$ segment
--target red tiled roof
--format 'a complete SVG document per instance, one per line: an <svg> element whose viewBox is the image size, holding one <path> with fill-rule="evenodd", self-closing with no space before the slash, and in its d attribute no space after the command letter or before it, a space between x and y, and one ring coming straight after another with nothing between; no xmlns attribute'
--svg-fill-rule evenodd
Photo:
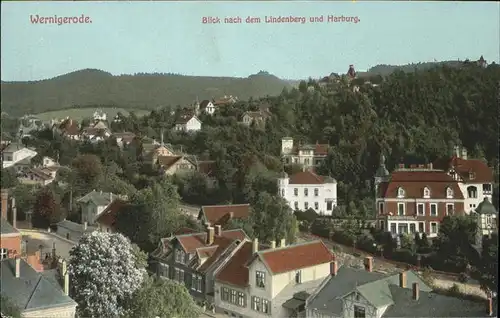
<svg viewBox="0 0 500 318"><path fill-rule="evenodd" d="M294 245L281 248L266 250L259 252L260 257L267 265L270 270L275 274L296 270L330 262L333 260L333 254L321 240Z"/></svg>
<svg viewBox="0 0 500 318"><path fill-rule="evenodd" d="M382 183L379 187L379 197L384 198L397 198L398 194L398 189L401 187L405 192L405 198L422 198L424 189L427 186L430 190L430 198L435 199L442 199L446 198L446 190L449 186L453 190L454 198L459 199L463 199L463 195L456 181L444 171L432 170L396 170L391 175L390 181Z"/></svg>
<svg viewBox="0 0 500 318"><path fill-rule="evenodd" d="M328 144L316 144L315 146L314 155L319 156L326 156L328 154L328 150L329 146Z"/></svg>
<svg viewBox="0 0 500 318"><path fill-rule="evenodd" d="M208 222L212 225L224 225L228 221L222 223L224 217L229 216L236 219L247 218L250 214L251 209L249 204L237 204L235 205L225 205L201 206L201 212L204 216L207 222Z"/></svg>
<svg viewBox="0 0 500 318"><path fill-rule="evenodd" d="M158 164L166 169L168 169L172 166L182 158L182 156L158 156L157 161L158 159Z"/></svg>
<svg viewBox="0 0 500 318"><path fill-rule="evenodd" d="M59 126L59 128L63 134L70 135L79 135L80 130L77 122L70 118L63 121Z"/></svg>
<svg viewBox="0 0 500 318"><path fill-rule="evenodd" d="M114 227L118 213L128 204L124 201L119 199L116 199L97 217L96 222L100 223L109 227Z"/></svg>
<svg viewBox="0 0 500 318"><path fill-rule="evenodd" d="M184 227L179 229L175 232L175 235L181 235L194 233L198 232L196 230L189 228Z"/></svg>
<svg viewBox="0 0 500 318"><path fill-rule="evenodd" d="M252 242L244 242L242 247L238 250L217 275L216 278L217 280L222 282L231 284L235 286L239 286L243 287L248 285L249 281L249 277L248 268L246 265L251 259L253 255L252 252Z"/></svg>
<svg viewBox="0 0 500 318"><path fill-rule="evenodd" d="M318 175L313 172L308 170L309 171L305 171L299 172L295 174L290 177L289 184L321 184L325 183L323 177Z"/></svg>
<svg viewBox="0 0 500 318"><path fill-rule="evenodd" d="M201 272L205 272L212 264L216 262L219 257L230 245L234 240L229 238L223 237L215 237L213 245L210 249L205 248L201 248L201 252L208 258L197 270ZM200 252L200 249L196 250ZM199 255L202 256L204 255Z"/></svg>
<svg viewBox="0 0 500 318"><path fill-rule="evenodd" d="M467 159L467 160L453 156L455 157L444 159L440 159L436 160L435 164L436 168L445 170L447 171L452 168L456 171L465 182L478 183L491 183L494 181L492 169L485 162L481 160L475 159ZM470 173L474 173L474 179L470 179Z"/></svg>
<svg viewBox="0 0 500 318"><path fill-rule="evenodd" d="M192 253L196 251L196 249L207 246L206 241L207 232L200 233L195 233L175 236L186 253ZM246 234L241 230L231 230L222 232L222 237L227 238L233 240L237 239L242 240L246 238ZM216 239L221 237L215 236L214 243Z"/></svg>
<svg viewBox="0 0 500 318"><path fill-rule="evenodd" d="M178 124L185 124L195 116L194 112L190 111L184 111L176 121L175 123Z"/></svg>

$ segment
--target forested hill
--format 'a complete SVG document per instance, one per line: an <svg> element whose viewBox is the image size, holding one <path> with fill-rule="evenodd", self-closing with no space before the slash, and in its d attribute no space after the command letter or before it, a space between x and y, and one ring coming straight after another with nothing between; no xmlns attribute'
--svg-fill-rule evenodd
<svg viewBox="0 0 500 318"><path fill-rule="evenodd" d="M291 87L287 82L265 72L260 72L247 78L185 76L172 74L143 74L115 76L111 74L100 70L86 69L59 76L51 79L33 82L1 82L2 111L12 115L22 115L26 113L39 113L51 110L57 110L70 108L74 105L84 106L89 105L118 105L123 108L134 109L155 109L162 106L191 104L196 98L203 99L219 98L225 95L232 95L244 100L250 98L263 97L269 95L279 95L284 87Z"/></svg>
<svg viewBox="0 0 500 318"><path fill-rule="evenodd" d="M365 72L358 72L358 76L374 76L378 75L385 76L389 75L396 71L410 72L427 70L432 68L441 66L454 67L462 67L464 64L460 61L444 61L440 62L433 62L415 63L403 65L387 65L385 64L377 65L369 69Z"/></svg>

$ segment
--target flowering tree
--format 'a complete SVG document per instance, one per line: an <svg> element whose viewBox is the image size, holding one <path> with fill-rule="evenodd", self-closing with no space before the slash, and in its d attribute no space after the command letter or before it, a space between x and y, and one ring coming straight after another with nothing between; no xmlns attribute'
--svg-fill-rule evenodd
<svg viewBox="0 0 500 318"><path fill-rule="evenodd" d="M69 272L71 280L71 296L78 304L79 315L83 317L115 317L123 315L126 311L127 304L134 293L141 285L146 275L145 267L139 267L135 251L127 238L120 234L113 234L96 231L82 237L79 242L70 252Z"/></svg>

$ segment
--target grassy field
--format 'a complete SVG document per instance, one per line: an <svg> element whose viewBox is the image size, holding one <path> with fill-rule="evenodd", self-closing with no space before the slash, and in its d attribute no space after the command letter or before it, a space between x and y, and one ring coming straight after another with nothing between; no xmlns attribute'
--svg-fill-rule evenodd
<svg viewBox="0 0 500 318"><path fill-rule="evenodd" d="M35 115L39 118L44 121L48 121L54 118L64 118L69 116L73 119L80 121L86 118L90 118L97 109L98 108L75 108L69 109L56 111L52 111L36 114ZM119 111L126 116L130 112L122 108L113 108L110 107L106 108L99 108L107 114L108 120L113 118ZM143 110L133 110L137 116L143 116L149 114L149 111Z"/></svg>

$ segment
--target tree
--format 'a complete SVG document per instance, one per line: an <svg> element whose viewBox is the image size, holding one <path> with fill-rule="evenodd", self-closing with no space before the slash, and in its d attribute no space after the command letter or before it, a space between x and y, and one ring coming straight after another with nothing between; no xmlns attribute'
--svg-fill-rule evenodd
<svg viewBox="0 0 500 318"><path fill-rule="evenodd" d="M14 168L3 168L1 172L1 188L4 189L11 188L17 186L18 182L17 176L16 172Z"/></svg>
<svg viewBox="0 0 500 318"><path fill-rule="evenodd" d="M60 217L60 208L59 203L53 191L50 187L44 187L37 193L34 205L34 209L32 217L32 223L33 227L40 228L47 228L51 223L55 223L59 221Z"/></svg>
<svg viewBox="0 0 500 318"><path fill-rule="evenodd" d="M124 314L127 306L136 290L139 288L146 276L146 269L137 266L143 263L138 260L130 241L120 234L113 234L96 231L82 237L78 243L70 252L69 272L72 284L71 296L78 304L78 314L83 317L116 317Z"/></svg>
<svg viewBox="0 0 500 318"><path fill-rule="evenodd" d="M140 317L198 317L201 312L186 288L182 285L172 280L158 278L153 276L146 279L140 289L135 293L131 303L130 309L126 316L131 318Z"/></svg>
<svg viewBox="0 0 500 318"><path fill-rule="evenodd" d="M497 235L492 235L490 238L484 238L481 253L481 258L479 264L476 268L476 270L480 277L479 281L482 289L487 293L492 292L498 292L498 239Z"/></svg>
<svg viewBox="0 0 500 318"><path fill-rule="evenodd" d="M74 174L73 179L75 183L75 188L77 188L80 192L85 193L89 192L96 188L96 187L103 176L103 172L104 172L102 164L100 160L96 155L90 154L84 154L76 157L72 162L72 166Z"/></svg>
<svg viewBox="0 0 500 318"><path fill-rule="evenodd" d="M21 312L19 307L9 298L7 296L1 295L0 302L1 313L1 317L20 318L21 318Z"/></svg>

